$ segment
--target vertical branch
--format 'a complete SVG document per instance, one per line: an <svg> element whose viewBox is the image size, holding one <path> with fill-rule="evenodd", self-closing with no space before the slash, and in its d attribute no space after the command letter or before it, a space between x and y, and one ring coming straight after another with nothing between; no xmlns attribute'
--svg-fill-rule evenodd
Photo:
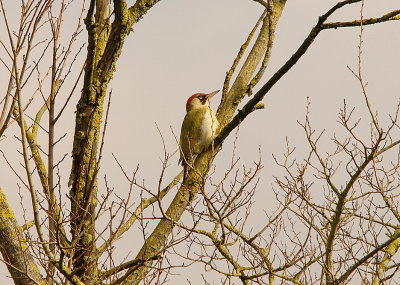
<svg viewBox="0 0 400 285"><path fill-rule="evenodd" d="M24 59L19 74L20 78L20 82L22 82L29 60L30 55L33 45L34 38L36 33L39 28L41 20L44 14L51 6L54 0L46 0L45 1L41 1L35 7L30 7L33 5L23 6L21 13L20 25L17 36L17 41L15 44L14 53L7 52L12 62L12 67L10 70L10 77L6 95L6 99L0 119L0 138L7 128L13 114L17 98L15 94L10 107L8 110L8 114L6 116L8 101L10 99L13 86L15 82L14 74L15 70L14 61L15 56L17 63L21 49L22 49L26 43L26 54L24 54ZM23 24L30 15L32 19L27 25ZM5 17L5 12L3 9L3 17Z"/></svg>
<svg viewBox="0 0 400 285"><path fill-rule="evenodd" d="M365 102L369 112L372 120L375 127L378 132L381 131L381 130L378 123L376 118L372 110L372 108L367 95L365 87L366 87L366 83L364 83L362 75L362 58L363 38L363 34L364 30L363 25L364 16L363 18L364 3L365 5L364 0L361 1L360 18L360 28L359 43L358 64L358 78L361 85L364 96Z"/></svg>
<svg viewBox="0 0 400 285"><path fill-rule="evenodd" d="M274 5L272 0L269 0L267 4L267 12L268 10L267 18L264 20L268 20L268 26L269 30L268 37L268 42L265 54L263 59L261 65L260 69L250 82L248 89L249 95L251 95L251 91L254 86L260 81L267 67L270 57L272 53L272 49L275 35L275 29L276 25L274 19L274 9L273 5Z"/></svg>
<svg viewBox="0 0 400 285"><path fill-rule="evenodd" d="M237 67L252 39L261 22L262 22L266 15L267 11L267 9L266 8L249 34L246 40L242 45L230 69L226 74L222 93L222 100L224 100L227 95L229 88L230 83L232 76L235 71Z"/></svg>
<svg viewBox="0 0 400 285"><path fill-rule="evenodd" d="M14 76L13 78L14 71L14 67L12 64L12 68L11 68L9 81L6 93L3 107L2 112L0 118L0 139L7 126L6 116L7 114L9 101L11 96L12 87L14 83ZM17 54L17 58L18 56L18 52Z"/></svg>
<svg viewBox="0 0 400 285"><path fill-rule="evenodd" d="M116 61L121 53L124 40L134 24L152 7L160 0L153 0L137 1L129 10L124 0L114 0L114 22L109 26L110 8L110 0L91 0L85 22L88 33L88 51L86 60L84 82L81 97L77 105L74 140L72 153L73 159L69 183L71 196L71 233L75 247L74 262L74 267L85 282L91 283L96 282L94 276L97 276L97 260L95 242L95 209L97 202L97 180L96 176L98 167L97 150L99 142L100 126L102 119L104 104L104 99L107 92L108 84L112 77L115 70Z"/></svg>
<svg viewBox="0 0 400 285"><path fill-rule="evenodd" d="M6 15L5 15L3 2L4 1L0 0L3 16L6 26L9 39L13 54L14 73L16 86L16 97L18 112L18 116L17 120L20 126L22 150L24 162L24 167L27 175L29 190L30 191L34 217L34 223L41 243L44 250L49 258L54 261L54 256L51 251L46 240L45 240L40 221L38 202L29 163L27 140L24 125L23 111L21 99L21 91L20 78L18 72L18 67L17 63L16 50Z"/></svg>
<svg viewBox="0 0 400 285"><path fill-rule="evenodd" d="M226 97L223 98L217 112L217 118L220 124L220 128L223 128L231 119L239 104L249 89L248 85L252 78L257 68L264 56L265 60L262 65L265 67L270 55L272 49L271 49L273 42L273 34L282 12L285 6L286 2L285 0L270 0L271 4L267 4L270 8L266 17L264 17L262 25L257 38L251 50L233 83ZM250 86L254 87L256 80ZM262 74L263 67L259 70Z"/></svg>
<svg viewBox="0 0 400 285"><path fill-rule="evenodd" d="M51 85L48 108L49 112L48 129L48 187L48 204L49 226L49 241L50 251L55 255L56 229L56 221L54 193L54 142L55 120L55 96L59 87L56 78L57 74L56 70L57 64L57 53L62 19L65 6L64 0L62 1L59 15L55 23L50 9L49 13L51 29L52 29L53 43L52 63L51 70ZM54 275L54 265L49 261L48 276L49 283L53 283Z"/></svg>
<svg viewBox="0 0 400 285"><path fill-rule="evenodd" d="M83 282L90 284L96 282L97 270L97 260L89 262L91 255L96 251L95 244L95 209L97 201L97 181L95 173L96 165L98 140L100 131L99 130L102 117L104 97L106 90L101 84L98 77L97 65L103 53L108 36L109 16L110 3L106 0L92 0L88 12L85 22L88 32L88 51L85 68L84 85L81 97L77 107L75 132L73 150L73 161L69 184L71 185L71 225L72 241L75 246L73 261L74 267L82 278Z"/></svg>

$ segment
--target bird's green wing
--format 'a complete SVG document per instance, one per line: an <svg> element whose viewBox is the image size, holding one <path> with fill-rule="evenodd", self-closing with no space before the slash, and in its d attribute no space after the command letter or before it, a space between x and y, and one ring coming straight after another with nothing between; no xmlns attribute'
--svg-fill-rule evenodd
<svg viewBox="0 0 400 285"><path fill-rule="evenodd" d="M187 113L182 124L180 139L180 145L181 149L180 156L180 161L184 162L183 155L189 163L191 159L192 155L196 153L196 142L198 142L200 138L200 129L204 110L195 109L188 112Z"/></svg>

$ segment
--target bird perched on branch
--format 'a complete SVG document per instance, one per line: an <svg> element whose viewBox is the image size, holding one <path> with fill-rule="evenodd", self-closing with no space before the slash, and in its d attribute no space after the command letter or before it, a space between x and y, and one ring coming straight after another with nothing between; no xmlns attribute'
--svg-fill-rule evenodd
<svg viewBox="0 0 400 285"><path fill-rule="evenodd" d="M210 146L216 136L216 132L219 124L214 112L210 107L210 101L213 96L219 92L219 90L207 94L199 93L193 95L187 100L186 107L186 115L182 124L180 139L180 157L179 161L184 166L185 174L187 170L187 165L191 165L197 155Z"/></svg>

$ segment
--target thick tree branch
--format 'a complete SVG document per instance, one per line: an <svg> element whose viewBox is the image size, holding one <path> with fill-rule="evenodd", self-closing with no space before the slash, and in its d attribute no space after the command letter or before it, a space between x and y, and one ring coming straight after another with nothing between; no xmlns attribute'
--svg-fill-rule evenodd
<svg viewBox="0 0 400 285"><path fill-rule="evenodd" d="M20 226L18 224L11 209L7 202L6 197L0 187L0 248L3 258L14 281L17 285L37 284L41 284L46 281L41 276L37 267L31 255Z"/></svg>
<svg viewBox="0 0 400 285"><path fill-rule="evenodd" d="M298 61L306 52L311 45L322 30L333 28L356 26L360 26L360 21L330 23L324 24L328 17L336 11L346 5L353 4L362 0L348 0L340 2L319 18L315 27L314 27L298 49L290 58L259 90L243 107L221 131L215 141L218 146L230 133L234 129L251 113L256 109L256 105L260 103L268 92ZM396 10L381 17L377 18L366 19L362 21L363 25L374 24L399 19L398 15L400 14L400 10Z"/></svg>

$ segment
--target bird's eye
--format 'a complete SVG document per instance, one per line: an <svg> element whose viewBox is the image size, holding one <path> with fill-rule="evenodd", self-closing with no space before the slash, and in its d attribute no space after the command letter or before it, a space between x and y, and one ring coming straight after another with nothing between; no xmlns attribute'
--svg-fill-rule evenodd
<svg viewBox="0 0 400 285"><path fill-rule="evenodd" d="M205 104L207 100L206 96L202 95L198 97L202 104Z"/></svg>

